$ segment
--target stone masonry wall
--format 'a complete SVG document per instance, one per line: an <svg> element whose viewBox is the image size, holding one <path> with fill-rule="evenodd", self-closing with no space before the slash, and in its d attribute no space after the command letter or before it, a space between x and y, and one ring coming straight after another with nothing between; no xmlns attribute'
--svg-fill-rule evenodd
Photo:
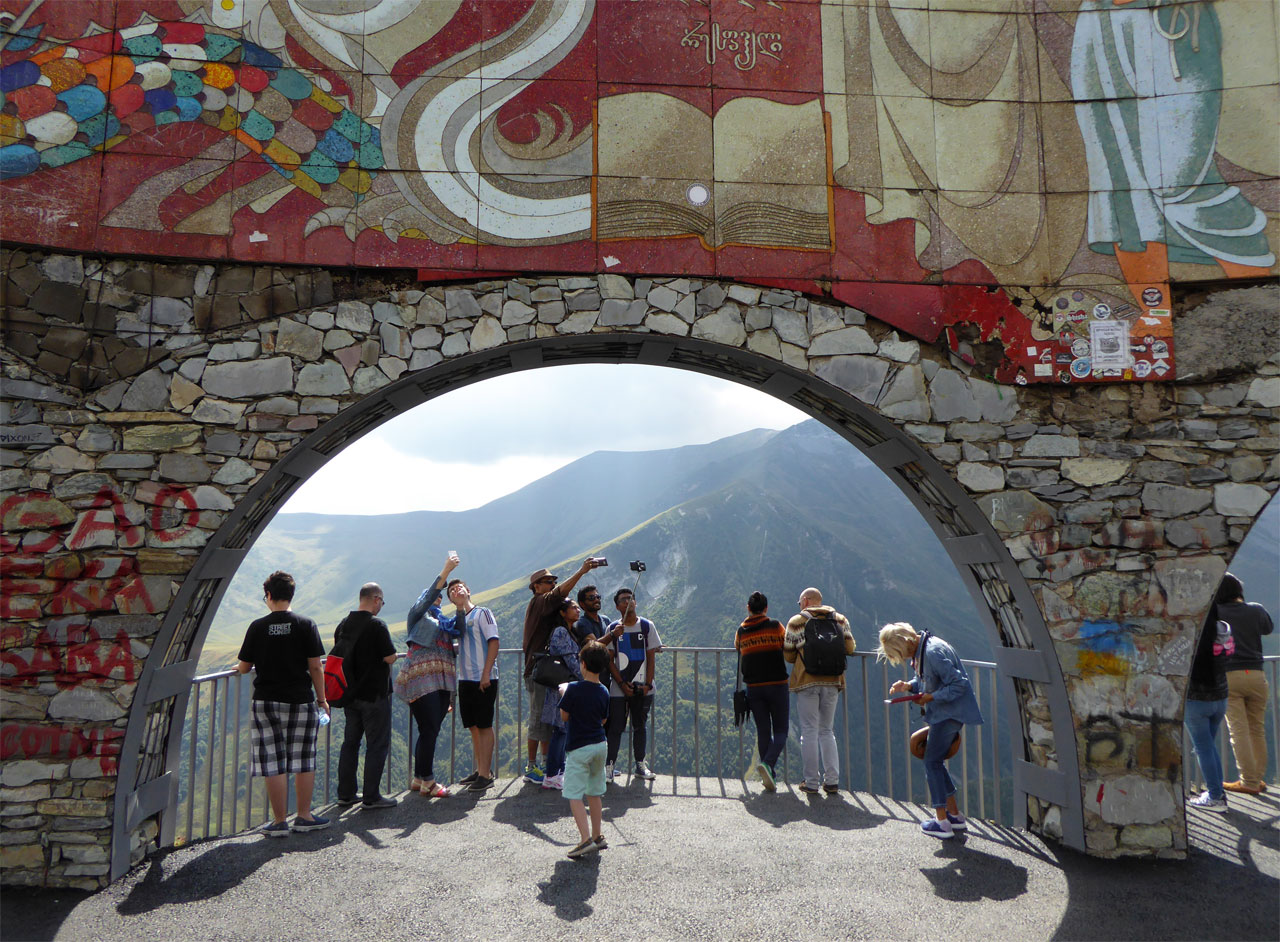
<svg viewBox="0 0 1280 942"><path fill-rule="evenodd" d="M1001 536L1039 602L1067 681L1079 750L1089 849L1096 854L1179 855L1185 848L1180 721L1192 643L1215 586L1252 521L1280 484L1280 353L1265 349L1244 369L1213 384L998 387L955 358L897 335L865 312L791 292L686 278L550 277L439 286L416 284L407 273L357 285L341 273L209 265L164 265L9 251L4 254L2 505L3 599L0 605L0 860L4 884L97 887L106 880L119 746L142 665L179 584L237 500L290 448L340 410L409 373L467 354L537 337L593 332L645 332L707 340L784 362L850 393L913 435L970 494ZM1024 718L1033 762L1053 767L1052 721L1033 699ZM1031 822L1050 837L1059 833L1057 809L1032 800ZM157 834L149 821L131 839L135 861Z"/></svg>

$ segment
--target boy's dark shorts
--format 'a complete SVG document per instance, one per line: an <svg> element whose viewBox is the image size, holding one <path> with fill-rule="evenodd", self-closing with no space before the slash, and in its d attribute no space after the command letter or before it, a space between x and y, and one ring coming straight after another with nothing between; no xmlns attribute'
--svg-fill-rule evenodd
<svg viewBox="0 0 1280 942"><path fill-rule="evenodd" d="M498 680L491 680L487 690L480 690L479 682L469 681L459 681L457 687L458 702L460 718L464 728L474 728L485 729L492 728L493 724L498 685Z"/></svg>

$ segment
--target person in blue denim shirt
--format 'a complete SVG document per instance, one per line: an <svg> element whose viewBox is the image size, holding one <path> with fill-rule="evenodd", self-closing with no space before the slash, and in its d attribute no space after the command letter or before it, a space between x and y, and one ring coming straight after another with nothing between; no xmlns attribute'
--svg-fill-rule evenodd
<svg viewBox="0 0 1280 942"><path fill-rule="evenodd" d="M929 728L924 762L931 803L935 810L935 818L922 822L922 830L931 836L946 839L953 837L955 831L967 828L967 820L961 813L955 798L956 788L946 767L946 755L964 725L980 725L983 720L970 680L958 654L947 642L926 632L920 633L907 623L893 623L883 627L879 634L878 661L887 660L895 666L910 662L916 675L910 681L898 680L890 688L891 695L909 691L917 696Z"/></svg>

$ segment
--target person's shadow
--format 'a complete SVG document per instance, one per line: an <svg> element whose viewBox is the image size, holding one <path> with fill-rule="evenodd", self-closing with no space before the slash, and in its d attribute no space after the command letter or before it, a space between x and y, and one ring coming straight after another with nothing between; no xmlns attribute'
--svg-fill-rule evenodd
<svg viewBox="0 0 1280 942"><path fill-rule="evenodd" d="M932 884L937 897L953 902L1008 901L1027 893L1028 870L1003 858L968 847L966 839L960 834L945 843L934 855L939 858L949 859L949 863L935 868L921 868L921 872Z"/></svg>
<svg viewBox="0 0 1280 942"><path fill-rule="evenodd" d="M574 922L590 916L594 910L588 901L593 897L597 887L600 861L598 852L581 859L557 861L551 879L538 883L538 900L543 904L554 908L557 918L567 922Z"/></svg>
<svg viewBox="0 0 1280 942"><path fill-rule="evenodd" d="M888 818L871 813L859 802L851 801L844 792L823 796L800 795L794 796L781 792L747 795L740 799L742 806L748 813L775 828L802 821L837 830L854 830L876 827Z"/></svg>
<svg viewBox="0 0 1280 942"><path fill-rule="evenodd" d="M117 912L123 915L135 915L150 912L164 905L190 903L214 898L236 887L266 862L286 854L316 852L342 842L344 834L332 829L305 835L294 835L283 841L266 838L224 841L195 857L167 876L163 863L174 851L169 851L154 857L144 878L131 889L127 897L117 905Z"/></svg>
<svg viewBox="0 0 1280 942"><path fill-rule="evenodd" d="M493 813L493 821L512 826L521 832L557 846L572 846L577 843L576 839L567 844L548 833L543 826L557 822L569 821L570 829L576 834L567 802L561 798L560 793L554 790L529 787L520 789L496 802Z"/></svg>

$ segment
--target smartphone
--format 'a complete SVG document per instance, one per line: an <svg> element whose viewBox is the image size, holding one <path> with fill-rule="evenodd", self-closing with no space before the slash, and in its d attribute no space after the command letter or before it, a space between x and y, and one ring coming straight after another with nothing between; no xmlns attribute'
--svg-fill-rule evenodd
<svg viewBox="0 0 1280 942"><path fill-rule="evenodd" d="M595 562L598 567L607 567L609 564L607 558L601 557L595 558Z"/></svg>
<svg viewBox="0 0 1280 942"><path fill-rule="evenodd" d="M456 561L459 559L458 553L454 550L449 550L448 555L449 559Z"/></svg>

